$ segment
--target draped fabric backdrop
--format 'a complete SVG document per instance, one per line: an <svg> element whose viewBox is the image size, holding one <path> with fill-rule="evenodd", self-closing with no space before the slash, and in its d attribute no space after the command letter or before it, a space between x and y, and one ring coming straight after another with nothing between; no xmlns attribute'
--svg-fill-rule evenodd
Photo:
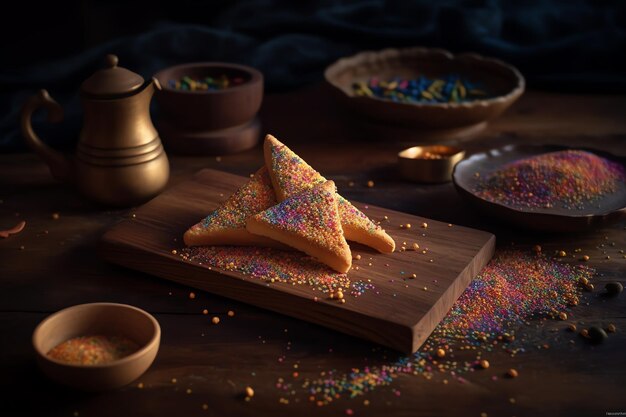
<svg viewBox="0 0 626 417"><path fill-rule="evenodd" d="M121 65L148 77L166 66L193 61L228 61L254 66L265 74L267 91L285 90L320 81L325 67L340 57L364 50L375 50L387 47L419 46L440 47L456 52L470 51L499 58L514 64L524 73L531 87L572 92L626 92L626 2L617 0L563 0L385 1L379 0L302 2L290 0L253 0L238 2L182 2L182 15L172 19L149 13L130 16L137 27L142 27L141 33L111 34L110 38L95 42L69 54L58 56L49 48L27 52L32 59L22 61L8 49L0 69L0 151L24 150L18 127L19 112L25 98L44 87L65 107L65 121L56 127L43 122L45 114L37 114L34 127L55 146L61 148L73 146L82 119L78 94L80 82L103 65L104 54L114 53L119 56ZM37 63L37 53L47 58ZM185 21L185 15L194 17Z"/></svg>

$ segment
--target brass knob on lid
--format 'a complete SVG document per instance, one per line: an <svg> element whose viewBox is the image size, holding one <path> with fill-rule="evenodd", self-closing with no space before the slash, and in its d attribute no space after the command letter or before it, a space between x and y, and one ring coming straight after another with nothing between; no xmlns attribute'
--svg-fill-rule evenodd
<svg viewBox="0 0 626 417"><path fill-rule="evenodd" d="M99 96L96 98L115 98L132 92L138 89L143 85L145 80L139 75L125 68L118 66L119 60L117 56L113 54L109 54L105 56L105 63L106 67L97 71L81 84L81 88L82 92L90 96Z"/></svg>
<svg viewBox="0 0 626 417"><path fill-rule="evenodd" d="M116 55L112 54L107 54L105 58L106 59L106 63L109 68L113 68L117 67L119 60L119 59Z"/></svg>

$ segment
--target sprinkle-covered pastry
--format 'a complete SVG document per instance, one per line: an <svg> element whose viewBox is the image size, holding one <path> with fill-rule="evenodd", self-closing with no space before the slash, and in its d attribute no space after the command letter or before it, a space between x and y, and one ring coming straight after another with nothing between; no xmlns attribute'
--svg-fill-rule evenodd
<svg viewBox="0 0 626 417"><path fill-rule="evenodd" d="M250 180L237 191L222 205L197 224L191 227L184 235L184 241L187 246L216 245L259 246L266 246L281 247L279 243L264 237L250 234L245 228L247 218L277 204L274 191L266 168L262 167L253 176Z"/></svg>
<svg viewBox="0 0 626 417"><path fill-rule="evenodd" d="M247 219L247 230L252 233L273 239L302 251L339 272L345 273L350 269L352 260L350 249L344 237L338 210L335 186L333 181L328 181L294 195L274 206Z"/></svg>
<svg viewBox="0 0 626 417"><path fill-rule="evenodd" d="M267 135L264 144L264 156L277 199L282 201L291 196L311 188L320 183L324 183L326 179L284 144L271 135ZM364 214L343 197L337 194L338 207L345 238L371 247L383 253L392 253L395 248L395 242L382 228L374 223Z"/></svg>

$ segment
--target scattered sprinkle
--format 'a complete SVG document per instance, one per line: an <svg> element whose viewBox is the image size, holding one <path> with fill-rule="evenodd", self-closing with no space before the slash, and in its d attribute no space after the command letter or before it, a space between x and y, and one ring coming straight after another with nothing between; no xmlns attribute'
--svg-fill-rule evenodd
<svg viewBox="0 0 626 417"><path fill-rule="evenodd" d="M349 294L356 297L361 295L367 290L375 289L374 284L350 280L346 274L342 274L334 271L304 254L294 251L283 251L271 248L214 246L216 247L199 247L185 248L179 251L179 256L187 261L201 264L205 267L221 269L227 271L237 272L247 277L257 279L268 284L275 284L282 283L292 285L306 285L324 294L329 294L341 289L344 295ZM356 255L354 259L359 259L360 255Z"/></svg>
<svg viewBox="0 0 626 417"><path fill-rule="evenodd" d="M489 362L479 357L475 360L464 360L456 355L463 352L489 352L496 348L500 348L513 355L524 351L523 341L516 339L514 331L536 317L558 318L558 312L566 310L579 296L579 283L583 279L589 281L596 271L586 266L563 263L544 255L512 250L498 250L491 261L471 283L421 348L415 354L380 365L367 365L344 373L333 370L322 372L319 378L303 380L302 386L310 400L319 406L324 406L344 396L352 398L371 392L377 387L390 385L399 374L421 375L428 379L432 379L436 372L447 372L460 383L466 382L462 375ZM505 374L512 379L518 376L518 370L511 369ZM440 356L440 349L445 350L445 357Z"/></svg>

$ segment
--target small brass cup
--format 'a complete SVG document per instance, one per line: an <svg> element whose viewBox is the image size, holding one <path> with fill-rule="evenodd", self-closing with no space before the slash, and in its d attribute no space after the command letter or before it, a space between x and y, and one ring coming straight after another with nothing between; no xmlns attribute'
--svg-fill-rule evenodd
<svg viewBox="0 0 626 417"><path fill-rule="evenodd" d="M401 175L405 178L412 181L423 183L439 183L451 181L454 167L457 163L463 159L465 155L465 151L457 147L441 145L433 145L429 146L417 146L405 149L398 154L398 162Z"/></svg>

